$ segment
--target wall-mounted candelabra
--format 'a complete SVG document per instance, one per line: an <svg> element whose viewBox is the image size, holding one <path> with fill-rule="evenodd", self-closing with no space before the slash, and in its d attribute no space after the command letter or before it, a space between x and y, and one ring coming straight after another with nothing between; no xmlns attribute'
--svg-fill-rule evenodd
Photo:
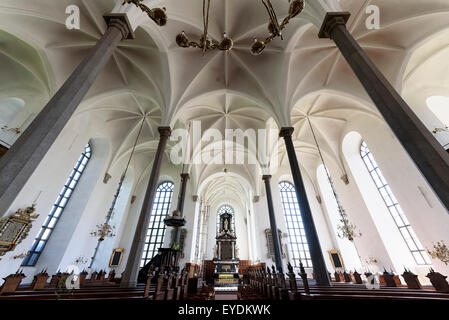
<svg viewBox="0 0 449 320"><path fill-rule="evenodd" d="M13 132L15 134L20 134L21 132L21 128L11 128L6 125L4 126L2 126L1 129L2 130L6 132Z"/></svg>
<svg viewBox="0 0 449 320"><path fill-rule="evenodd" d="M449 132L449 127L447 126L443 127L445 128L435 128L432 132L435 134L443 132Z"/></svg>

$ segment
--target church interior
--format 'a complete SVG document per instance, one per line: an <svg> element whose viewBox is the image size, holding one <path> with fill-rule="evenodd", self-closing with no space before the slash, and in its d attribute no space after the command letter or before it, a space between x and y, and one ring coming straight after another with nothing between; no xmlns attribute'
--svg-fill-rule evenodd
<svg viewBox="0 0 449 320"><path fill-rule="evenodd" d="M0 300L110 299L177 300L449 300L449 49L449 2L444 0L188 0L0 0L0 279Z"/></svg>

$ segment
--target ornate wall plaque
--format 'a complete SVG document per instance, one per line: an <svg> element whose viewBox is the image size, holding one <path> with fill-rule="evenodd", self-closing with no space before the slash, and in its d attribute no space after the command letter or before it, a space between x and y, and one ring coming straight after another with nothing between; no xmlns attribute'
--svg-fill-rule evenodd
<svg viewBox="0 0 449 320"><path fill-rule="evenodd" d="M13 251L18 244L24 239L26 238L32 226L32 221L39 217L39 215L33 213L36 211L34 203L31 207L28 207L24 210L20 209L14 214L12 216L0 219L0 256L6 255L5 254L10 251Z"/></svg>
<svg viewBox="0 0 449 320"><path fill-rule="evenodd" d="M273 260L271 261L275 261L275 254L273 240L272 236L271 229L267 229L266 228L265 233L267 244L267 258L271 258ZM279 240L281 245L281 253L283 258L287 258L286 257L282 241L282 232L279 228L278 231Z"/></svg>

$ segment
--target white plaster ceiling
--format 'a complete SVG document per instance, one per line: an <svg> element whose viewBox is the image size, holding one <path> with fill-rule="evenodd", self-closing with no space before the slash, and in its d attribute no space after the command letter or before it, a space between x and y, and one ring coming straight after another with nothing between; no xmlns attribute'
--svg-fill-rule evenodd
<svg viewBox="0 0 449 320"><path fill-rule="evenodd" d="M5 67L0 76L0 97L11 95L27 100L26 96L41 96L48 100L101 37L106 28L102 15L111 12L127 12L132 23L136 28L136 39L122 42L113 57L88 94L77 113L91 113L98 121L98 130L109 135L112 151L109 166L113 166L129 154L142 116L148 115L138 147L140 153L154 151L158 136L155 130L158 125L182 126L191 120L200 119L209 126L223 130L227 128L260 128L273 120L277 127L295 126L295 143L303 166L307 166L306 153L315 158L315 163L310 165L311 172L316 169L316 153L303 116L308 115L313 123L325 155L337 163L343 171L339 145L344 124L357 113L366 113L378 116L365 92L331 40L317 38L318 29L326 11L346 10L352 14L347 27L374 62L399 91L403 91L405 71L410 74L409 62L419 65L429 59L433 49L441 48L441 55L447 58L447 52L438 41L427 48L426 54L410 59L415 50L449 28L449 2L445 0L306 0L306 10L289 24L284 34L284 40L275 39L260 56L251 56L249 49L254 37L264 38L266 34L267 14L259 0L238 0L212 1L210 35L219 40L223 31L235 40L235 48L230 52L210 52L203 56L200 50L177 48L175 41L176 34L183 30L193 39L198 39L202 32L202 0L177 1L171 0L145 1L150 7L163 6L167 8L168 22L165 27L158 27L132 5L121 6L122 0L2 0L0 5L0 64ZM380 7L381 29L368 31L365 26L365 7L371 3ZM81 8L81 30L66 30L66 6L75 4ZM223 170L223 166L209 166L192 168L198 176L197 185L209 175ZM272 0L279 18L284 18L288 9L288 0ZM260 181L258 169L244 168L242 172L251 176L248 181ZM12 76L19 91L10 91ZM39 111L29 100L26 107ZM44 103L36 98L38 106L43 107Z"/></svg>

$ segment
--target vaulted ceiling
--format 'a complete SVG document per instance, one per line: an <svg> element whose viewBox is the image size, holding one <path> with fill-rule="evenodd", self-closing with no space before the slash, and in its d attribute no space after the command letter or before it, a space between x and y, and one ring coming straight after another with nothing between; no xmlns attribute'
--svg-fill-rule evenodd
<svg viewBox="0 0 449 320"><path fill-rule="evenodd" d="M56 91L99 39L106 29L102 15L111 12L126 12L135 28L136 39L123 41L78 110L77 115L89 113L98 119L97 130L110 138L112 154L108 165L112 167L130 153L143 118L144 124L137 148L142 153L154 151L158 137L156 129L158 125L186 126L193 120L201 120L204 126L219 130L295 126L295 144L300 157L318 157L307 119L311 121L324 154L342 169L340 150L341 135L346 124L356 114L367 114L380 117L365 92L331 40L318 38L317 33L326 11L349 11L352 15L347 28L375 63L400 92L419 71L419 65L430 59L436 59L431 50L438 48L447 61L447 51L441 41L430 41L449 29L449 1L443 0L306 0L306 10L288 25L283 40L275 39L259 57L251 55L249 49L254 37L266 38L268 16L260 0L238 0L212 1L209 30L212 38L219 40L224 30L234 40L235 46L230 52L215 51L202 54L200 50L179 48L175 42L176 35L183 30L193 39L198 39L202 32L202 0L176 1L171 0L145 1L149 7L166 7L169 21L165 27L159 27L132 5L122 5L122 0L2 0L0 4L0 65L4 66L0 75L0 97L17 97L26 101L26 107L36 114ZM68 5L78 5L81 12L81 30L68 30L65 25ZM365 25L366 16L365 8L369 5L379 6L381 22L380 29L368 30ZM194 169L198 185L211 174L222 171L224 166L198 165ZM279 18L283 18L287 13L289 4L287 0L272 0ZM248 181L257 181L258 169L245 168L249 175ZM427 43L433 43L419 56L412 56L415 51ZM312 176L317 162L311 161L308 167ZM141 161L137 171L147 169L148 163ZM417 66L410 69L409 62ZM40 97L33 101L29 96Z"/></svg>

